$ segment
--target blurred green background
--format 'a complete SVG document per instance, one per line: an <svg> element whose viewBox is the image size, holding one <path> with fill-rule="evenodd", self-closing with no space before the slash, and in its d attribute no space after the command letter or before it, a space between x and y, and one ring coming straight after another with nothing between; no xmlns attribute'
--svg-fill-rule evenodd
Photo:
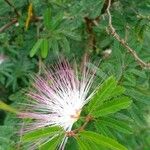
<svg viewBox="0 0 150 150"><path fill-rule="evenodd" d="M25 101L23 91L29 88L31 80L31 76L36 73L40 74L42 71L41 64L52 65L59 57L64 56L70 61L75 58L78 64L82 61L85 55L92 60L100 61L100 67L96 68L98 78L103 79L111 75L115 76L119 84L126 87L126 95L132 98L133 102L132 106L129 110L125 111L123 117L116 113L116 116L126 120L131 121L134 129L133 134L129 135L124 135L115 131L108 126L106 130L109 131L108 136L116 138L123 143L130 150L150 150L150 70L145 68L141 68L131 55L126 49L121 46L121 44L105 31L108 26L108 16L106 12L106 9L108 5L108 0L22 0L0 0L0 63L0 100L15 108L19 108L21 103ZM140 58L146 62L150 61L150 0L112 0L111 9L112 23L118 34L136 51ZM13 114L0 110L0 150L7 150L22 149L19 140L18 133L21 121ZM97 67L94 65L89 63L89 67ZM97 25L94 24L95 21Z"/></svg>

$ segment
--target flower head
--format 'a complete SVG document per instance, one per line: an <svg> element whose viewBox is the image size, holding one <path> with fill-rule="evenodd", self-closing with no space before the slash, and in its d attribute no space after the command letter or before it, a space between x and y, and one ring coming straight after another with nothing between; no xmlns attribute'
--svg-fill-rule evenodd
<svg viewBox="0 0 150 150"><path fill-rule="evenodd" d="M29 118L34 119L34 122L28 125L26 128L27 131L47 126L60 126L66 131L71 131L73 124L77 121L79 117L83 107L90 99L94 92L90 93L89 92L90 89L93 82L94 74L94 72L90 72L90 70L86 67L86 63L81 72L78 72L76 67L73 68L68 62L69 61L63 61L58 64L54 67L53 67L48 71L46 71L45 75L46 76L42 77L39 76L35 78L35 82L32 89L31 90L28 94L28 95L31 100L31 102L27 111L28 112L21 113L20 116L22 118Z"/></svg>

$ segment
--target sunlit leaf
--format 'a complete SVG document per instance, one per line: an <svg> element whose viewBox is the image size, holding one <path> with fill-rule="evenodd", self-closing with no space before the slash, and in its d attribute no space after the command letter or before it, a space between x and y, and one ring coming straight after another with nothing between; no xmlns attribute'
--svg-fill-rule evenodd
<svg viewBox="0 0 150 150"><path fill-rule="evenodd" d="M111 97L112 91L113 93L117 85L116 81L115 81L114 77L110 76L112 77L110 77L103 82L105 83L101 83L103 84L97 89L96 93L92 98L90 101L89 107L90 112L92 112L94 108L101 104L106 100Z"/></svg>
<svg viewBox="0 0 150 150"><path fill-rule="evenodd" d="M17 110L8 105L1 101L0 102L0 109L13 113L17 114L19 112Z"/></svg>
<svg viewBox="0 0 150 150"><path fill-rule="evenodd" d="M78 137L76 138L79 148L79 150L88 150L89 149L85 142Z"/></svg>
<svg viewBox="0 0 150 150"><path fill-rule="evenodd" d="M62 129L60 127L56 126L52 126L52 128L50 125L49 127L45 127L31 131L32 132L28 132L23 135L22 140L24 142L28 142L39 139L39 138L50 137L54 135L55 134L59 134L57 133L62 132Z"/></svg>
<svg viewBox="0 0 150 150"><path fill-rule="evenodd" d="M109 129L105 124L98 122L100 121L95 121L94 124L97 132L108 137L112 137L110 138L116 139L113 134L111 129L110 131Z"/></svg>
<svg viewBox="0 0 150 150"><path fill-rule="evenodd" d="M105 118L107 117L103 118L99 120L98 119L98 124L102 124L109 127L113 129L115 129L119 131L127 134L131 134L133 130L131 127L130 122L127 122L120 120L110 117Z"/></svg>
<svg viewBox="0 0 150 150"><path fill-rule="evenodd" d="M39 49L43 41L43 39L38 39L38 40L33 47L30 52L30 57L33 57Z"/></svg>
<svg viewBox="0 0 150 150"><path fill-rule="evenodd" d="M49 44L48 39L43 39L43 41L41 45L41 56L42 58L46 58L48 54L49 46Z"/></svg>
<svg viewBox="0 0 150 150"><path fill-rule="evenodd" d="M92 116L93 115L96 117L104 116L109 114L114 113L121 110L121 109L125 109L125 108L129 107L132 102L129 98L124 96L125 97L116 98L118 99L111 100L105 103L92 112Z"/></svg>
<svg viewBox="0 0 150 150"><path fill-rule="evenodd" d="M57 148L59 143L60 143L63 138L63 135L56 135L55 137L51 139L39 146L39 150L56 150L56 148Z"/></svg>
<svg viewBox="0 0 150 150"><path fill-rule="evenodd" d="M88 140L90 140L99 145L101 145L105 147L109 148L113 150L127 150L127 148L126 148L122 145L113 139L110 138L102 135L100 134L94 133L96 132L88 131L83 131L79 133L79 137L80 136L87 139Z"/></svg>
<svg viewBox="0 0 150 150"><path fill-rule="evenodd" d="M51 29L51 20L52 22L51 18L52 20L51 16L51 12L50 8L47 8L44 12L44 16L43 14L44 18L44 24L47 29Z"/></svg>

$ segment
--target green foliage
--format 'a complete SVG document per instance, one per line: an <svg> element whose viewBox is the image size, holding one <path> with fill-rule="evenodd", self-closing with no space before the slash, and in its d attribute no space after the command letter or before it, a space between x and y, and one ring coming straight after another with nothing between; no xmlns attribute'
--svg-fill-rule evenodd
<svg viewBox="0 0 150 150"><path fill-rule="evenodd" d="M36 139L48 136L52 136L60 132L61 132L62 129L59 127L53 126L55 127L47 127L32 131L28 133L25 133L22 138L22 141L25 142L29 142L33 140L37 140Z"/></svg>
<svg viewBox="0 0 150 150"><path fill-rule="evenodd" d="M62 135L59 137L57 136L52 139L49 140L45 143L39 146L39 149L42 150L47 150L45 149L50 150L55 150L58 146L58 145L61 141L63 137L63 135Z"/></svg>
<svg viewBox="0 0 150 150"><path fill-rule="evenodd" d="M99 88L98 90L97 88L96 94L92 97L91 102L89 108L91 116L92 115L96 117L104 116L110 114L110 113L114 113L122 109L124 109L131 105L131 100L127 97L123 96L119 97L124 93L124 88L120 86L118 86L116 81L115 81L114 77L111 77L106 80L105 81Z"/></svg>
<svg viewBox="0 0 150 150"><path fill-rule="evenodd" d="M39 138L39 140L43 138L45 138L48 140L44 142L40 145L39 144L39 149L42 150L54 150L56 149L63 138L64 136L64 132L62 128L55 126L51 126L53 127L48 127L42 128L35 130L32 131L24 134L21 140L23 141L21 142L26 142L37 141Z"/></svg>
<svg viewBox="0 0 150 150"><path fill-rule="evenodd" d="M144 150L149 150L150 144L149 130L150 126L150 93L150 71L140 67L131 55L112 37L106 33L106 29L108 26L108 17L106 13L107 1L101 0L81 0L77 1L61 0L30 1L33 5L33 18L31 19L27 32L25 29L25 23L27 18L29 2L15 0L11 1L12 7L5 1L0 0L0 29L13 20L17 18L19 24L12 24L0 33L0 55L2 54L7 58L4 62L0 64L0 98L5 100L0 103L0 107L8 111L15 111L11 107L19 108L21 103L27 103L24 99L24 93L21 89L25 87L29 87L31 76L35 73L41 73L41 63L48 64L53 64L58 56L65 55L69 60L76 59L78 65L82 60L85 51L92 59L100 61L100 67L90 63L88 68L97 70L96 75L99 78L95 80L100 85L95 91L95 95L85 107L82 111L81 115L91 115L93 118L85 128L86 131L78 132L74 138L70 136L65 149L74 150L81 149L85 150L92 149L98 150L119 149L117 150L126 149L124 146L131 150L135 149ZM150 31L150 17L149 0L135 0L131 1L127 0L121 0L117 1L112 1L111 8L112 23L120 37L124 38L130 47L134 49L142 60L146 62L150 61L149 47ZM7 112L5 118L1 124L0 129L0 150L8 150L21 149L26 150L29 148L21 144L19 138L16 134L19 130L20 121L14 116ZM64 136L65 132L49 127L26 133L23 137L25 143L30 140L35 142L41 139L46 140L38 148L44 150L58 148ZM81 119L74 125L73 129L81 126L85 120ZM52 139L53 133L62 133ZM105 50L111 50L110 54L106 55ZM17 10L20 16L16 16L15 10ZM4 114L0 112L0 116ZM96 27L95 22L98 24Z"/></svg>
<svg viewBox="0 0 150 150"><path fill-rule="evenodd" d="M42 58L46 58L48 54L49 45L48 44L48 40L47 39L43 39L43 41L41 45L41 56Z"/></svg>
<svg viewBox="0 0 150 150"><path fill-rule="evenodd" d="M13 64L9 62L4 62L6 63L2 63L0 66L0 83L3 84L5 83L6 78L9 78L10 76L11 71L12 73L12 68L11 68Z"/></svg>
<svg viewBox="0 0 150 150"><path fill-rule="evenodd" d="M4 125L6 126L0 126L0 130L1 134L0 137L0 149L5 150L11 150L12 146L16 143L10 138L12 137L14 133L13 132L13 127L11 126Z"/></svg>
<svg viewBox="0 0 150 150"><path fill-rule="evenodd" d="M30 53L30 57L33 57L36 53L43 43L44 40L43 39L39 39L31 50ZM42 50L43 50L43 49L42 48Z"/></svg>
<svg viewBox="0 0 150 150"><path fill-rule="evenodd" d="M75 29L71 28L68 28L68 26L66 26L66 24L68 20L63 17L63 13L62 12L54 17L53 18L51 12L50 8L49 8L45 10L43 16L44 21L43 22L45 27L42 33L41 34L41 38L37 40L37 41L33 47L30 52L30 57L32 57L37 53L40 48L41 50L41 56L42 58L46 58L48 54L49 49L51 49L56 53L60 52L59 51L60 48L68 53L70 52L70 46L68 37L69 38L75 40L80 41L80 37L79 35L75 33Z"/></svg>
<svg viewBox="0 0 150 150"><path fill-rule="evenodd" d="M113 93L115 89L117 84L114 78L115 77L111 77L107 79L96 92L96 93L92 99L91 101L92 101L90 105L92 105L93 108L89 107L91 108L89 108L92 113L93 109L95 109L95 106L96 108L98 104L103 104L103 102L106 102L104 101L111 98L112 91Z"/></svg>
<svg viewBox="0 0 150 150"><path fill-rule="evenodd" d="M43 15L44 19L44 24L46 28L50 30L51 28L51 18L52 20L51 16L51 12L50 8L47 8L44 13Z"/></svg>
<svg viewBox="0 0 150 150"><path fill-rule="evenodd" d="M101 145L107 148L109 148L113 150L127 150L126 148L114 140L108 137L106 137L102 135L98 134L94 132L88 131L84 131L82 132L78 135L82 138L85 138L87 141L90 140L98 145Z"/></svg>
<svg viewBox="0 0 150 150"><path fill-rule="evenodd" d="M118 130L118 131L123 133L130 134L134 131L133 130L130 124L129 125L129 120L128 122L126 121L125 123L125 119L123 122L123 120L119 120L115 118L111 117L103 117L105 118L100 118L96 123L97 125L101 124L105 126L110 127L110 128Z"/></svg>
<svg viewBox="0 0 150 150"><path fill-rule="evenodd" d="M1 101L0 102L0 109L13 113L15 113L16 115L17 111L18 110L16 110L10 106Z"/></svg>
<svg viewBox="0 0 150 150"><path fill-rule="evenodd" d="M109 114L114 113L122 109L124 109L130 106L131 102L131 100L127 97L119 97L121 98L117 98L114 100L109 101L100 106L97 106L91 114L96 117L104 116Z"/></svg>

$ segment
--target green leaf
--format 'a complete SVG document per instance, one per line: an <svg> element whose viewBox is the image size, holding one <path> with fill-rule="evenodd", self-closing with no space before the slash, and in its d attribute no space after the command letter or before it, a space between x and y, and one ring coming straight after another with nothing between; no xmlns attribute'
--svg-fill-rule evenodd
<svg viewBox="0 0 150 150"><path fill-rule="evenodd" d="M97 106L101 104L106 100L111 97L112 91L113 93L117 85L117 83L114 78L115 77L110 76L112 77L110 77L105 81L104 82L99 88L100 89L97 89L96 93L92 98L90 101L91 101L89 105L89 109L91 113Z"/></svg>
<svg viewBox="0 0 150 150"><path fill-rule="evenodd" d="M111 129L110 131L109 128L102 123L98 121L100 120L98 120L94 122L95 127L97 132L106 136L110 137L114 139L116 139L113 134Z"/></svg>
<svg viewBox="0 0 150 150"><path fill-rule="evenodd" d="M143 127L144 127L146 122L145 118L141 112L141 109L140 109L133 103L131 108L128 110L132 119L133 119L138 126Z"/></svg>
<svg viewBox="0 0 150 150"><path fill-rule="evenodd" d="M53 136L53 135L58 133L62 131L63 130L59 127L57 126L53 126L51 127L50 125L49 127L45 127L35 130L32 131L24 134L22 138L23 143L24 142L28 142L39 139L40 138L51 136Z"/></svg>
<svg viewBox="0 0 150 150"><path fill-rule="evenodd" d="M54 18L51 26L51 30L56 30L58 27L59 29L59 27L61 24L63 20L63 13L59 13L59 14L55 16L55 20Z"/></svg>
<svg viewBox="0 0 150 150"><path fill-rule="evenodd" d="M51 29L51 18L52 20L51 16L51 12L50 8L47 8L44 12L44 16L43 14L44 18L44 24L47 29Z"/></svg>
<svg viewBox="0 0 150 150"><path fill-rule="evenodd" d="M92 141L87 139L80 136L76 136L75 138L78 145L78 149L81 150L93 150L91 149L97 150L101 150L99 149L105 150L105 148L104 147L97 144Z"/></svg>
<svg viewBox="0 0 150 150"><path fill-rule="evenodd" d="M127 148L126 148L122 145L113 139L110 138L102 135L100 134L94 133L96 132L88 131L83 131L79 133L79 137L80 136L88 140L90 140L95 143L102 146L109 148L113 150L127 150Z"/></svg>
<svg viewBox="0 0 150 150"><path fill-rule="evenodd" d="M53 39L52 42L52 43L51 47L55 54L56 52L56 55L59 51L59 48L57 40Z"/></svg>
<svg viewBox="0 0 150 150"><path fill-rule="evenodd" d="M130 88L131 89L127 89L126 94L131 97L135 100L141 103L148 105L150 105L150 95L148 95L144 93L144 94L140 92L137 90Z"/></svg>
<svg viewBox="0 0 150 150"><path fill-rule="evenodd" d="M77 141L76 140L76 136L72 136L74 137L70 137L67 141L67 144L65 146L65 150L79 150L78 147ZM73 145L73 146L72 147L72 145Z"/></svg>
<svg viewBox="0 0 150 150"><path fill-rule="evenodd" d="M70 38L71 39L75 40L76 41L81 41L81 36L73 32L69 31L68 32L66 31L61 31L61 33L65 35L65 36Z"/></svg>
<svg viewBox="0 0 150 150"><path fill-rule="evenodd" d="M41 45L41 56L42 58L46 58L48 54L49 45L48 40L49 39L43 39L43 41Z"/></svg>
<svg viewBox="0 0 150 150"><path fill-rule="evenodd" d="M88 150L89 149L85 142L80 138L78 137L76 137L76 140L78 144L79 148L79 150Z"/></svg>
<svg viewBox="0 0 150 150"><path fill-rule="evenodd" d="M89 17L94 19L95 18L100 15L98 14L101 14L101 10L103 7L105 1L103 0L101 0L97 2L93 1L94 2L93 5L94 8L92 9L94 10L89 13ZM85 2L86 2L86 1L85 0ZM91 0L91 2L92 2L92 1Z"/></svg>
<svg viewBox="0 0 150 150"><path fill-rule="evenodd" d="M103 118L99 120L98 121L99 124L101 125L102 124L109 127L117 130L123 133L130 134L132 133L132 129L130 125L130 122L127 122L120 120L109 117L104 117L106 118Z"/></svg>
<svg viewBox="0 0 150 150"><path fill-rule="evenodd" d="M96 117L104 116L109 114L114 113L121 110L121 109L125 109L125 108L129 107L132 101L127 97L123 96L125 97L118 98L105 103L101 106L97 108L97 109L92 112L92 116L93 115Z"/></svg>
<svg viewBox="0 0 150 150"><path fill-rule="evenodd" d="M49 140L43 144L39 146L39 150L56 150L57 147L61 140L62 140L63 136L64 135L57 135L57 136Z"/></svg>
<svg viewBox="0 0 150 150"><path fill-rule="evenodd" d="M8 105L1 101L0 102L0 109L13 113L17 114L19 112L17 110Z"/></svg>
<svg viewBox="0 0 150 150"><path fill-rule="evenodd" d="M126 71L130 74L133 73L135 75L145 79L146 77L147 79L147 77L144 71L136 69L131 68L133 69L129 69Z"/></svg>
<svg viewBox="0 0 150 150"><path fill-rule="evenodd" d="M125 88L121 86L117 85L117 86L113 92L112 90L111 97L116 97L120 95L124 94L125 90Z"/></svg>
<svg viewBox="0 0 150 150"><path fill-rule="evenodd" d="M70 46L69 42L66 37L63 37L62 40L61 45L64 51L69 52L70 52Z"/></svg>
<svg viewBox="0 0 150 150"><path fill-rule="evenodd" d="M36 53L40 47L43 41L43 39L38 39L38 40L33 47L30 52L30 57L33 57Z"/></svg>

